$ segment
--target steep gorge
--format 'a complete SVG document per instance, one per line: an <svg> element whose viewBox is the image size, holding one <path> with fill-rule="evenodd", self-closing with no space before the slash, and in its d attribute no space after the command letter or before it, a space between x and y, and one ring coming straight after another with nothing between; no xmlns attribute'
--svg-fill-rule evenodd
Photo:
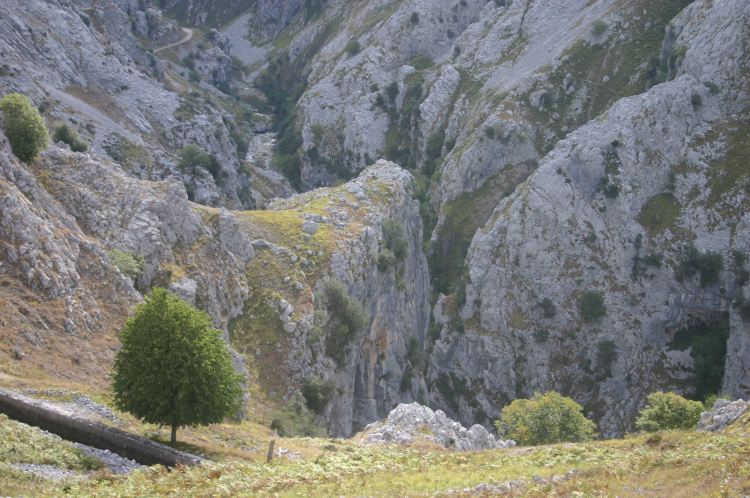
<svg viewBox="0 0 750 498"><path fill-rule="evenodd" d="M49 125L70 121L91 144L91 153L78 154L55 145L31 166L18 162L0 140L3 323L0 327L4 374L26 371L101 383L116 345L115 331L141 293L156 285L168 287L209 312L237 353L237 365L249 373L250 406L281 407L311 384L326 392L316 417L333 435L344 436L387 414L398 402L420 400L465 422L489 425L510 400L553 388L580 401L608 437L626 431L648 392L665 388L698 398L718 388L732 396L750 396L746 269L749 246L747 137L750 107L750 5L740 0L597 1L371 0L204 2L199 1L35 0L11 3L0 17L0 93L22 91L43 108ZM220 171L180 169L179 150L192 143L216 158ZM113 248L142 257L143 267L133 279L121 274L111 260ZM196 40L157 55L152 50L179 39L180 27L157 9L196 29ZM248 43L232 44L221 32L239 21ZM257 161L274 135L276 139L273 160ZM697 353L708 344L719 353L707 359ZM363 319L355 323L343 316L361 308ZM59 347L70 340L80 348Z"/></svg>

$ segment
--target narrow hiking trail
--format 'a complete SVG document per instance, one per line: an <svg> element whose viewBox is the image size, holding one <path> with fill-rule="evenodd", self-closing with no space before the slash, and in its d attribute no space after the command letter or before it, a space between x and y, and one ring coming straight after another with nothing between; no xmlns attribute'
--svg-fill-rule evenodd
<svg viewBox="0 0 750 498"><path fill-rule="evenodd" d="M162 51L179 46L180 45L187 43L192 40L194 33L193 29L182 27L182 30L184 34L183 38L182 38L176 42L165 45L154 50L153 53L156 54Z"/></svg>

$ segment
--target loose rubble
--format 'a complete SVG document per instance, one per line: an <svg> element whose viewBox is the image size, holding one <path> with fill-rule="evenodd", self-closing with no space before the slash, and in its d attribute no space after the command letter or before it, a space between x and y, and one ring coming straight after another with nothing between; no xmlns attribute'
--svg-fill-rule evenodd
<svg viewBox="0 0 750 498"><path fill-rule="evenodd" d="M145 467L130 459L121 456L108 450L96 448L78 443L73 443L73 445L84 453L102 462L107 468L111 472L115 474L125 474Z"/></svg>

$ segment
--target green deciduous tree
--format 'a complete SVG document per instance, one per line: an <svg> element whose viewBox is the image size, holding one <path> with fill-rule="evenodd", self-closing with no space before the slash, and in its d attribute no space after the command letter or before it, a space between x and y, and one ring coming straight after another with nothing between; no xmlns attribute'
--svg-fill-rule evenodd
<svg viewBox="0 0 750 498"><path fill-rule="evenodd" d="M44 121L37 109L29 98L21 94L13 93L7 95L0 100L0 108L4 115L4 131L11 145L13 153L21 160L25 162L33 160L48 143L48 132Z"/></svg>
<svg viewBox="0 0 750 498"><path fill-rule="evenodd" d="M595 424L584 416L582 407L572 399L565 397L553 391L542 394L537 393L530 399L517 399L502 409L501 420L496 421L496 426L501 434L514 440L521 445L533 445L563 442L577 442L589 440L595 436Z"/></svg>
<svg viewBox="0 0 750 498"><path fill-rule="evenodd" d="M704 408L703 404L697 401L688 400L674 393L655 392L648 396L646 406L640 413L639 417L636 421L636 429L648 432L671 429L691 429L695 428L700 419L700 415Z"/></svg>
<svg viewBox="0 0 750 498"><path fill-rule="evenodd" d="M136 310L134 315L128 319L121 333L122 347L114 361L113 386L116 406L147 422L171 425L171 442L176 442L176 431L178 427L210 424L222 421L224 417L238 411L241 406L242 390L241 386L242 378L233 368L230 354L218 330L213 328L208 314L195 308L163 289L155 289Z"/></svg>
<svg viewBox="0 0 750 498"><path fill-rule="evenodd" d="M226 175L218 161L215 157L207 153L195 145L191 144L181 149L178 154L178 165L181 170L189 173L195 176L197 168L202 168L209 172L218 184L221 184Z"/></svg>

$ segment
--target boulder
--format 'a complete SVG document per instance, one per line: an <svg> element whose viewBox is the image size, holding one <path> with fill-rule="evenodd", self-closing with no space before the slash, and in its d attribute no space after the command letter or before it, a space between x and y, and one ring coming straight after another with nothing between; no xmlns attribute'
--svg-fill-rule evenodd
<svg viewBox="0 0 750 498"><path fill-rule="evenodd" d="M698 430L714 432L720 431L730 425L742 416L750 406L750 402L742 400L731 401L722 399L718 399L711 410L702 413L698 426Z"/></svg>
<svg viewBox="0 0 750 498"><path fill-rule="evenodd" d="M440 410L434 411L430 408L416 402L409 404L399 404L388 416L385 420L368 425L364 431L366 444L391 443L406 445L413 443L416 439L423 438L436 443L443 447L463 451L472 451L496 448L510 448L516 445L515 441L509 440L498 440L481 425L474 425L468 429L459 423L447 417L444 412Z"/></svg>

